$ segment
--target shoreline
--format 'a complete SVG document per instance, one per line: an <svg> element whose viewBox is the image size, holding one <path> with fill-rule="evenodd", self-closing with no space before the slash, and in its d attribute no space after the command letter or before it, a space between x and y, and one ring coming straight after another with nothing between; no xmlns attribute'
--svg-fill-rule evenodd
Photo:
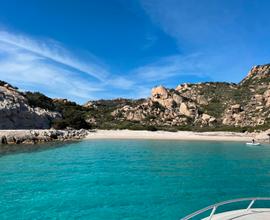
<svg viewBox="0 0 270 220"><path fill-rule="evenodd" d="M269 136L270 130L258 133L255 132L251 133L245 132L245 133L218 131L204 132L182 131L173 132L163 131L132 130L83 130L85 129L77 130L66 130L44 129L39 130L37 129L23 130L0 130L0 144L4 145L9 144L35 144L39 143L52 142L63 142L74 140L143 140L172 140L195 141L226 141L247 142L251 142L252 139L254 139L258 142L265 143L269 143Z"/></svg>
<svg viewBox="0 0 270 220"><path fill-rule="evenodd" d="M160 131L156 131L152 132L152 131L141 130L137 131L131 130L95 130L97 131L87 133L89 134L83 140L108 140L110 139L115 140L119 139L126 140L130 139L145 140L179 140L202 141L230 141L249 142L253 139L259 140L263 142L267 142L266 141L265 137L258 137L258 133L248 133L226 132L203 132L181 131L176 132Z"/></svg>
<svg viewBox="0 0 270 220"><path fill-rule="evenodd" d="M87 136L88 132L88 131L83 129L77 130L70 129L68 130L43 129L42 129L20 129L16 130L0 130L0 144L4 145L15 144L31 144L57 142L64 142L74 140L81 140Z"/></svg>

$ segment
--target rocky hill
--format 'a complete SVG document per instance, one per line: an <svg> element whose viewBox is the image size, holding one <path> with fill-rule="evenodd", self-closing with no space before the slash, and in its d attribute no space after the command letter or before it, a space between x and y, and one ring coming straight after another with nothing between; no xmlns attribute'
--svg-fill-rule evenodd
<svg viewBox="0 0 270 220"><path fill-rule="evenodd" d="M270 64L268 65L262 65L253 67L246 77L239 84L220 82L209 82L193 84L182 84L173 89L169 89L162 86L158 86L152 89L150 97L146 99L133 100L129 99L101 100L87 102L85 105L81 106L65 99L52 99L38 92L33 93L31 92L21 93L15 88L4 82L0 82L0 128L48 128L51 126L58 129L64 129L68 127L72 127L77 129L84 128L119 129L127 129L142 130L140 129L155 130L160 129L173 131L180 130L195 130L199 131L214 130L247 131L245 130L267 130L270 126Z"/></svg>
<svg viewBox="0 0 270 220"><path fill-rule="evenodd" d="M263 130L269 128L270 124L270 65L260 65L251 69L246 78L242 80L239 84L229 83L210 82L193 84L183 84L178 86L174 89L169 89L162 86L158 86L152 89L150 98L144 100L122 103L122 105L115 109L110 114L112 118L111 123L119 126L128 127L132 129L140 129L145 128L154 129L177 130L237 130L241 131L259 129ZM91 118L91 121L96 121L98 116Z"/></svg>
<svg viewBox="0 0 270 220"><path fill-rule="evenodd" d="M0 129L25 129L32 128L43 129L51 127L51 121L58 118L61 118L61 114L38 107L31 107L26 97L15 88L1 80L0 85Z"/></svg>

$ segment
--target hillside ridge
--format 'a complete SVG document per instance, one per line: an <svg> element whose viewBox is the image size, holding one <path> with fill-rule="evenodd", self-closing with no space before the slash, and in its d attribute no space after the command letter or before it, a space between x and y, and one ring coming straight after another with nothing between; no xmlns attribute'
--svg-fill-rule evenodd
<svg viewBox="0 0 270 220"><path fill-rule="evenodd" d="M52 99L38 92L19 92L17 88L13 87L9 84L2 81L0 83L0 93L1 97L0 102L0 118L2 119L0 123L0 128L4 129L35 128L46 128L53 127L59 129L64 129L70 127L78 129L83 128L118 129L151 130L155 130L159 129L172 131L181 130L191 130L204 131L221 130L242 131L258 129L265 130L269 128L270 124L270 64L254 66L240 83L215 82L193 83L187 83L181 84L173 89L166 88L162 85L154 87L149 98L137 99L126 99L120 98L112 100L103 100L89 101L83 105L79 105L66 99Z"/></svg>

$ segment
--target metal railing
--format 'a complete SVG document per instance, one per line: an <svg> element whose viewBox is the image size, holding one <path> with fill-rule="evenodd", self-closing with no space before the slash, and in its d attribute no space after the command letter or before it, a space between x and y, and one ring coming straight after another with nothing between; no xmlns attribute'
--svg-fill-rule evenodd
<svg viewBox="0 0 270 220"><path fill-rule="evenodd" d="M239 202L246 201L251 201L248 206L245 210L246 211L248 211L254 205L255 201L261 200L259 201L268 200L270 201L270 197L255 197L253 198L242 198L231 200L226 201L218 203L215 204L204 208L193 213L181 219L182 220L188 220L193 218L207 211L212 210L210 215L207 217L205 217L209 219L207 220L211 220L215 213L218 207L222 206L223 205Z"/></svg>

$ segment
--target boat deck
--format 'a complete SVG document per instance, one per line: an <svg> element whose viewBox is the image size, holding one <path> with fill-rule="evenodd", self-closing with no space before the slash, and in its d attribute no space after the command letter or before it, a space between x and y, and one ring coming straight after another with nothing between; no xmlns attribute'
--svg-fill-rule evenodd
<svg viewBox="0 0 270 220"><path fill-rule="evenodd" d="M218 214L216 214L210 219L213 220L256 220L269 220L270 218L270 208L260 208L256 209L252 209L248 210L244 209L233 211L226 212ZM209 220L210 218L208 217L206 218L202 219L204 220Z"/></svg>

